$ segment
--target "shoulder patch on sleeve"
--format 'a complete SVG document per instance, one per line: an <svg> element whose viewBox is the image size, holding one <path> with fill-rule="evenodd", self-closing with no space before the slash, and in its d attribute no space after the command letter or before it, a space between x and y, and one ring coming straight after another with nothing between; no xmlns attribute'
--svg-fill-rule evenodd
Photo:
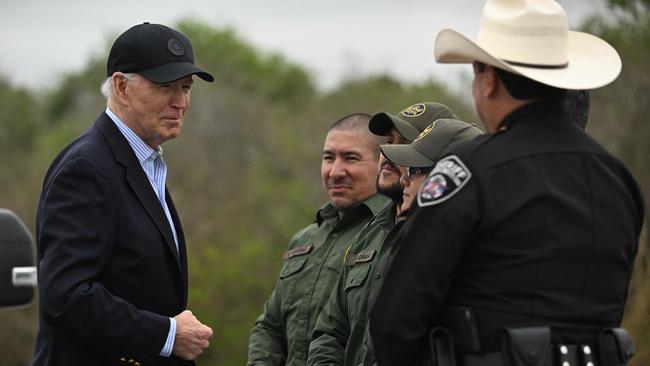
<svg viewBox="0 0 650 366"><path fill-rule="evenodd" d="M418 204L422 207L435 205L450 199L464 187L472 176L469 170L457 155L450 155L438 161L434 168L424 181L418 193Z"/></svg>

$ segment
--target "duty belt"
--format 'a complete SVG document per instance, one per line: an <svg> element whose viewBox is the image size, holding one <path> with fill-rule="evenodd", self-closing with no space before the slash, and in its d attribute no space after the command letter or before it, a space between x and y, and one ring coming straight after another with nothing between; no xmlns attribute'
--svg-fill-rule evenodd
<svg viewBox="0 0 650 366"><path fill-rule="evenodd" d="M634 345L628 332L621 328L604 328L585 343L575 344L552 343L551 328L547 326L516 328L506 328L499 330L499 351L482 353L477 330L472 309L465 307L456 307L455 314L447 312L447 319L454 319L451 323L447 322L444 327L436 327L430 331L427 350L418 355L418 365L448 366L626 366L635 353Z"/></svg>
<svg viewBox="0 0 650 366"><path fill-rule="evenodd" d="M460 355L459 360L459 364L465 366L494 366L517 365L544 366L592 366L601 365L601 363L595 361L597 357L589 345L571 345L561 344L553 345L549 344L545 345L539 345L539 347L522 345L516 346L511 346L506 350L478 355L468 354ZM544 328L524 328L516 330L525 332L532 330L538 330Z"/></svg>

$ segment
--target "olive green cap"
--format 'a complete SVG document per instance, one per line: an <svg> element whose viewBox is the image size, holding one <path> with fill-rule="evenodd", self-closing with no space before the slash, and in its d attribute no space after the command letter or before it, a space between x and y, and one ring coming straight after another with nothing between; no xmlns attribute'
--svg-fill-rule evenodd
<svg viewBox="0 0 650 366"><path fill-rule="evenodd" d="M449 151L450 147L462 141L470 140L482 134L482 131L474 125L454 119L438 119L429 126L410 144L402 144L380 145L381 152L392 162L398 165L410 167L428 167L432 166Z"/></svg>
<svg viewBox="0 0 650 366"><path fill-rule="evenodd" d="M369 122L369 128L372 133L381 136L386 136L393 126L395 127L403 137L411 141L415 140L424 129L435 121L442 118L453 119L459 119L452 110L443 104L432 102L424 102L412 105L394 115L385 112L381 112L373 115Z"/></svg>

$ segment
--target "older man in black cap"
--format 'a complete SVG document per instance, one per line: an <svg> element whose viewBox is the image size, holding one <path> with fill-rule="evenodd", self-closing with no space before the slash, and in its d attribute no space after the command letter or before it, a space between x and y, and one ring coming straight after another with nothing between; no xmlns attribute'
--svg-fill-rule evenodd
<svg viewBox="0 0 650 366"><path fill-rule="evenodd" d="M213 330L200 322L186 307L188 290L186 245L180 221L165 182L167 169L162 157L162 144L180 135L182 125L189 106L193 74L211 83L213 76L194 65L193 47L184 35L163 25L144 23L131 28L118 37L111 49L107 64L107 78L101 88L107 99L107 107L91 127L57 156L46 174L37 214L37 238L40 305L40 324L32 365L189 365L208 345Z"/></svg>

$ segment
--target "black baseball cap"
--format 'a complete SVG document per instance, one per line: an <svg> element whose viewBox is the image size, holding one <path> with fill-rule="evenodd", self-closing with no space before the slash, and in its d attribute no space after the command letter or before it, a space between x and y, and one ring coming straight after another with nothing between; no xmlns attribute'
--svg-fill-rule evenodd
<svg viewBox="0 0 650 366"><path fill-rule="evenodd" d="M411 141L415 140L424 129L436 120L444 118L453 119L458 119L454 112L445 105L440 103L430 102L422 102L410 106L404 109L395 115L384 112L376 113L371 119L369 123L369 128L372 133L381 136L387 135L391 128L395 127L403 137Z"/></svg>
<svg viewBox="0 0 650 366"><path fill-rule="evenodd" d="M196 75L206 81L211 82L215 80L213 76L194 65L194 57L191 42L181 33L164 25L145 23L133 26L118 37L111 48L107 63L107 76L111 76L114 72L137 73L148 80L155 83L168 83L190 75Z"/></svg>

